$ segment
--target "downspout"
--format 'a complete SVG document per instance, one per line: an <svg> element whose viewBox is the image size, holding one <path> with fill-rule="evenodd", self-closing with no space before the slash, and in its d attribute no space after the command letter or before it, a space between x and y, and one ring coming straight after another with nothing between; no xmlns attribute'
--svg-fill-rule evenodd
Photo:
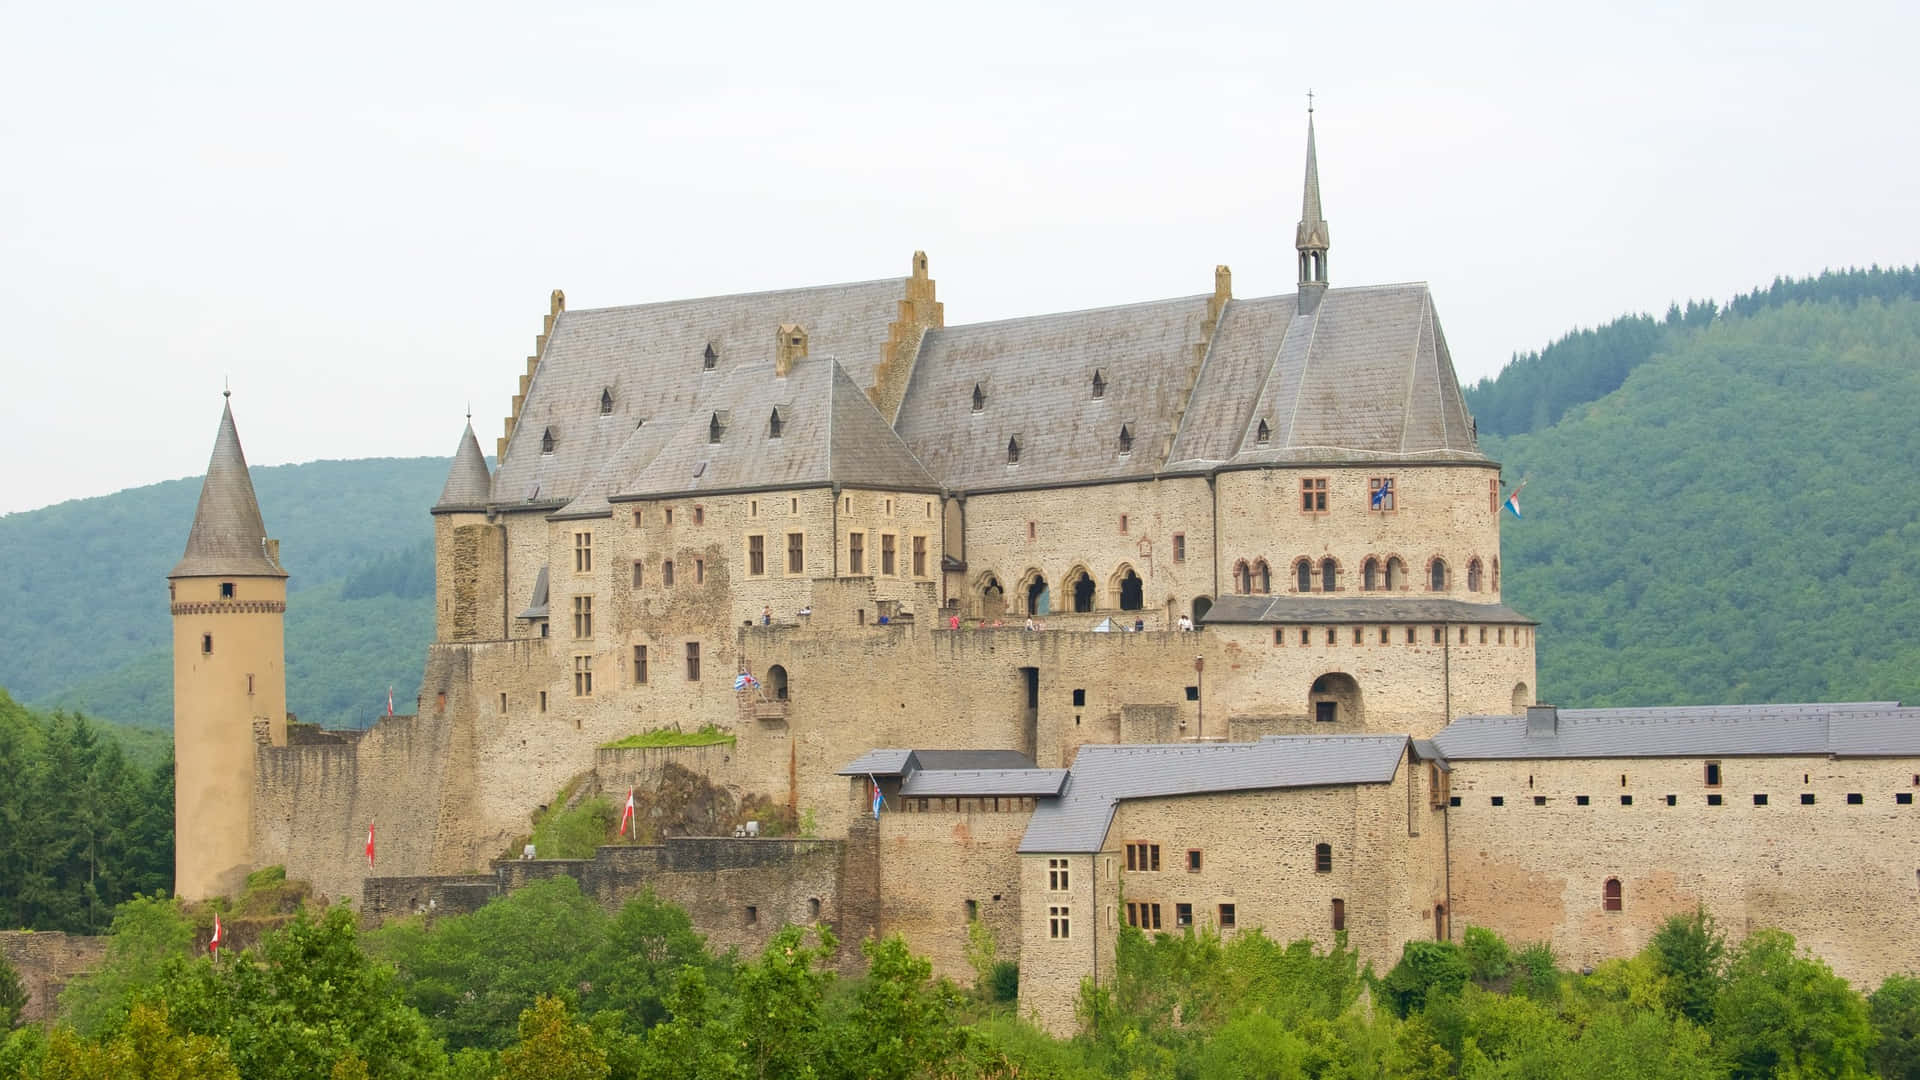
<svg viewBox="0 0 1920 1080"><path fill-rule="evenodd" d="M1097 993L1098 985L1098 947L1099 911L1097 895L1099 870L1099 864L1104 852L1095 852L1090 863L1089 874L1091 881L1092 909L1090 913L1093 928L1092 935L1093 950L1092 961L1092 982ZM1093 1033L1097 1039L1099 1011L1096 1006L1092 1014Z"/></svg>
<svg viewBox="0 0 1920 1080"><path fill-rule="evenodd" d="M1207 477L1212 505L1211 541L1212 553L1212 598L1217 601L1220 595L1219 580L1220 557L1219 552L1219 527L1217 473L1210 473Z"/></svg>
<svg viewBox="0 0 1920 1080"><path fill-rule="evenodd" d="M1442 804L1441 809L1443 817L1443 895L1446 908L1446 922L1448 941L1452 941L1451 926L1455 910L1451 895L1450 819L1450 800Z"/></svg>
<svg viewBox="0 0 1920 1080"><path fill-rule="evenodd" d="M1450 656L1451 645L1453 638L1453 624L1443 622L1443 728L1451 722Z"/></svg>
<svg viewBox="0 0 1920 1080"><path fill-rule="evenodd" d="M841 484L836 480L830 485L831 507L831 533L830 540L831 562L831 577L838 579L838 516L841 494Z"/></svg>

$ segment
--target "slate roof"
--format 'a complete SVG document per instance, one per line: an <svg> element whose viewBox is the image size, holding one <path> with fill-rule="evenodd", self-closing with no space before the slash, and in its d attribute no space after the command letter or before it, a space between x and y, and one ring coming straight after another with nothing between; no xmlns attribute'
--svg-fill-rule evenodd
<svg viewBox="0 0 1920 1080"><path fill-rule="evenodd" d="M907 776L899 792L904 797L953 797L1014 796L1049 797L1058 795L1068 775L1066 769L1042 769L1028 767L1022 768L959 771L928 769L915 770Z"/></svg>
<svg viewBox="0 0 1920 1080"><path fill-rule="evenodd" d="M1494 623L1536 625L1534 621L1503 604L1474 603L1453 599L1385 594L1369 598L1329 599L1317 594L1277 594L1269 595L1231 595L1220 597L1199 622L1203 624L1386 623Z"/></svg>
<svg viewBox="0 0 1920 1080"><path fill-rule="evenodd" d="M459 443L443 490L433 509L434 513L460 510L484 510L488 501L491 487L491 475L469 420Z"/></svg>
<svg viewBox="0 0 1920 1080"><path fill-rule="evenodd" d="M1128 799L1365 783L1391 782L1410 741L1405 735L1391 736L1272 736L1253 743L1153 745L1088 745L1080 748L1061 796L1039 803L1019 848L1022 853L1079 853L1100 851L1118 801Z"/></svg>
<svg viewBox="0 0 1920 1080"><path fill-rule="evenodd" d="M1474 716L1458 718L1433 739L1448 759L1652 758L1714 756L1920 756L1920 709L1891 702L1704 706L1661 708L1558 710L1557 732L1529 736L1526 716Z"/></svg>
<svg viewBox="0 0 1920 1080"><path fill-rule="evenodd" d="M836 481L845 486L911 491L939 491L938 486L848 373L832 356L797 359L788 378L776 378L770 368L742 365L707 395L702 411L679 424L646 466L610 498L615 501L708 492L823 486ZM724 426L718 443L711 441L711 426L717 416ZM776 409L780 418L780 436L773 436L771 421Z"/></svg>
<svg viewBox="0 0 1920 1080"><path fill-rule="evenodd" d="M539 619L548 618L550 605L549 592L549 568L542 565L535 579L528 607L519 613L518 619Z"/></svg>
<svg viewBox="0 0 1920 1080"><path fill-rule="evenodd" d="M1210 295L1200 296L935 329L926 333L896 423L901 436L930 471L949 489L977 491L1150 477L1158 472L1181 404ZM1008 465L1008 442L1017 436L1021 448L1019 464ZM1100 399L1093 396L1093 375L1099 368L1106 386ZM976 386L986 395L983 410L974 413L971 400ZM1119 452L1123 424L1133 439L1131 453Z"/></svg>
<svg viewBox="0 0 1920 1080"><path fill-rule="evenodd" d="M1171 472L1223 464L1238 466L1348 460L1483 461L1426 283L1328 289L1311 314L1299 315L1294 296L1229 303L1194 385L1193 404L1168 460ZM1263 444L1258 437L1261 422L1268 424L1268 439Z"/></svg>
<svg viewBox="0 0 1920 1080"><path fill-rule="evenodd" d="M184 554L168 575L172 578L220 576L288 577L284 569L267 553L265 528L228 400L223 412Z"/></svg>
<svg viewBox="0 0 1920 1080"><path fill-rule="evenodd" d="M499 507L559 508L575 499L625 445L641 421L673 428L699 415L707 394L742 364L772 369L776 329L784 323L805 326L812 355L837 355L861 387L870 384L899 301L905 297L905 278L599 309L561 311L555 319L494 482L493 501ZM719 353L715 369L705 370L703 356L709 344ZM542 453L542 438L551 429L556 440L553 453ZM612 393L612 413L600 414L603 390Z"/></svg>
<svg viewBox="0 0 1920 1080"><path fill-rule="evenodd" d="M1004 771L1035 768L1032 759L1016 750L971 749L949 750L872 749L839 770L837 775L887 777L905 776L921 769L943 771Z"/></svg>

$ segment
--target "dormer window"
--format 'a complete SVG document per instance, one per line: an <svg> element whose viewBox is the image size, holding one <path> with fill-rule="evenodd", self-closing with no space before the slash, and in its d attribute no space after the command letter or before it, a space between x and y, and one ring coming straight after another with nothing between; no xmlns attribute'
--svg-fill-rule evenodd
<svg viewBox="0 0 1920 1080"><path fill-rule="evenodd" d="M1017 436L1010 438L1007 449L1007 463L1010 465L1017 465L1020 460L1021 448Z"/></svg>
<svg viewBox="0 0 1920 1080"><path fill-rule="evenodd" d="M556 442L554 434L551 428L547 428L543 434L541 446L543 454L550 454L554 453Z"/></svg>
<svg viewBox="0 0 1920 1080"><path fill-rule="evenodd" d="M982 388L978 383L973 390L971 401L971 411L975 413L980 413L984 411L984 406L986 401L986 397Z"/></svg>
<svg viewBox="0 0 1920 1080"><path fill-rule="evenodd" d="M721 440L725 427L717 411L712 416L709 427L708 440L709 444L718 444Z"/></svg>
<svg viewBox="0 0 1920 1080"><path fill-rule="evenodd" d="M1097 399L1102 399L1106 391L1107 383L1102 370L1096 369L1093 374L1092 381L1092 398Z"/></svg>
<svg viewBox="0 0 1920 1080"><path fill-rule="evenodd" d="M703 356L703 370L713 370L717 367L718 353L714 345L710 341L705 348Z"/></svg>
<svg viewBox="0 0 1920 1080"><path fill-rule="evenodd" d="M1271 435L1270 424L1263 418L1259 423L1256 432L1256 443L1259 445L1265 445L1269 443Z"/></svg>
<svg viewBox="0 0 1920 1080"><path fill-rule="evenodd" d="M784 421L776 407L772 411L769 419L768 430L768 438L773 439L781 438L784 425Z"/></svg>
<svg viewBox="0 0 1920 1080"><path fill-rule="evenodd" d="M1130 454L1133 446L1133 437L1129 426L1123 424L1118 438L1119 454L1124 455Z"/></svg>
<svg viewBox="0 0 1920 1080"><path fill-rule="evenodd" d="M600 415L611 415L613 411L613 399L610 389L604 389L600 399Z"/></svg>

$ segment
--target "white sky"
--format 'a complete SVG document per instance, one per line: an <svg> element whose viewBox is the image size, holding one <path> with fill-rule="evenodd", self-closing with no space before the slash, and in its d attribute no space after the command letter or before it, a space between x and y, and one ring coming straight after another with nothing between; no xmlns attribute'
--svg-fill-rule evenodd
<svg viewBox="0 0 1920 1080"><path fill-rule="evenodd" d="M554 286L577 308L907 274L910 252L926 249L950 324L1207 292L1215 263L1231 264L1238 296L1292 291L1308 86L1314 87L1333 285L1430 280L1461 378L1471 381L1576 326L1846 264L1920 262L1920 143L1911 120L1920 14L1912 3L1543 4L999 3L567 5L0 3L0 325L5 327L4 513L202 471L214 434L225 375L252 463L453 452L467 402L489 451Z"/></svg>

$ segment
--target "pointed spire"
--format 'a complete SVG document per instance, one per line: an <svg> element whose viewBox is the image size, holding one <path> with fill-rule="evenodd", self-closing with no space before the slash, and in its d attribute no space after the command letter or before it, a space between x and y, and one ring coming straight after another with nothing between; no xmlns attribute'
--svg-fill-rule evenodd
<svg viewBox="0 0 1920 1080"><path fill-rule="evenodd" d="M1317 153L1313 119L1312 96L1309 91L1309 128L1306 159L1302 216L1296 231L1296 248L1299 254L1299 284L1303 296L1301 306L1303 314L1310 308L1306 294L1311 288L1316 294L1323 291L1328 281L1327 257L1330 241L1328 224L1323 217L1317 165ZM1317 306L1317 294L1311 302Z"/></svg>
<svg viewBox="0 0 1920 1080"><path fill-rule="evenodd" d="M491 477L469 417L441 495L433 510L439 512L451 510L484 509L490 495Z"/></svg>
<svg viewBox="0 0 1920 1080"><path fill-rule="evenodd" d="M169 574L170 578L221 576L287 577L277 560L277 543L268 540L232 413L228 389L226 402L184 556Z"/></svg>

